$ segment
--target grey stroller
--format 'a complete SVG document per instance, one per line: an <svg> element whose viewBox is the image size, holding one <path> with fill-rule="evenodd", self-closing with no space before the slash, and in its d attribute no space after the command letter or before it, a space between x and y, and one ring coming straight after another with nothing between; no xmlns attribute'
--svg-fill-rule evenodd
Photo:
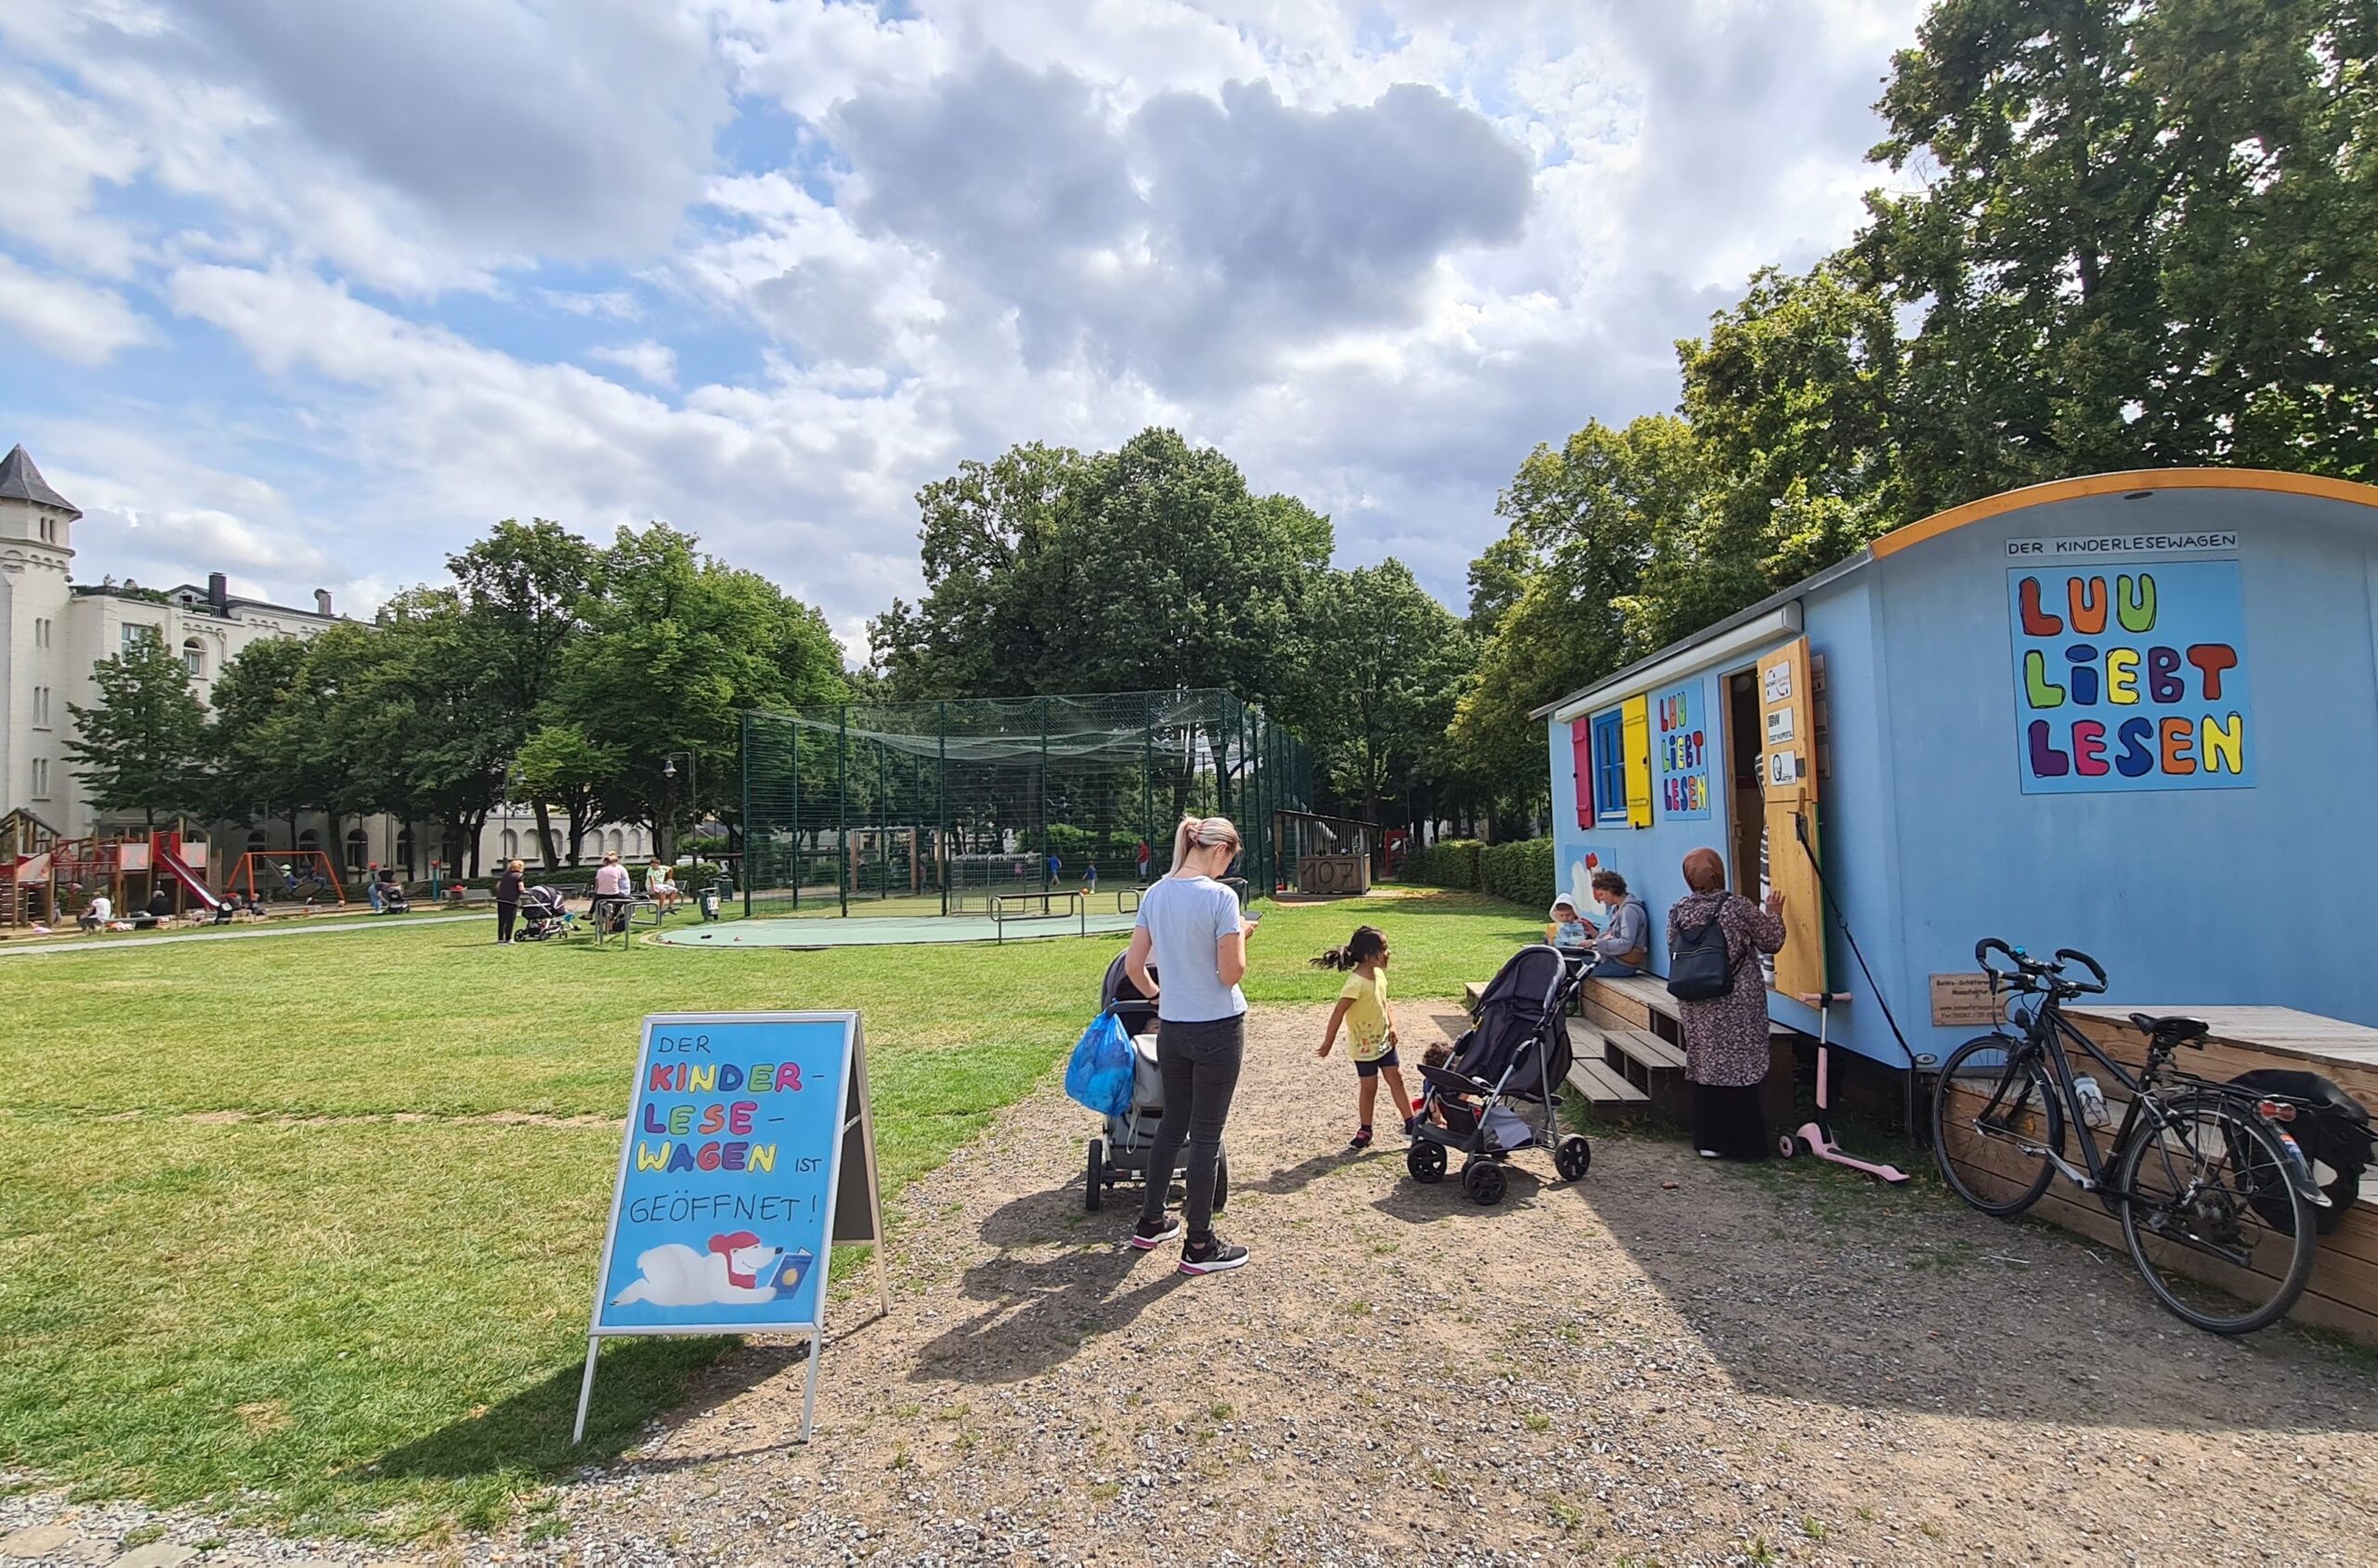
<svg viewBox="0 0 2378 1568"><path fill-rule="evenodd" d="M1156 1044L1156 1010L1126 974L1124 954L1118 954L1106 970L1101 995L1101 1007L1113 1011L1131 1040L1135 1056L1131 1104L1124 1115L1105 1117L1104 1135L1088 1141L1085 1209L1098 1211L1107 1192L1121 1181L1149 1181L1148 1152L1163 1113L1163 1088ZM1227 1206L1229 1180L1226 1148L1218 1156L1212 1207L1218 1213ZM1187 1151L1184 1144L1175 1167L1162 1178L1168 1182L1184 1167ZM1161 980L1152 965L1150 977Z"/></svg>

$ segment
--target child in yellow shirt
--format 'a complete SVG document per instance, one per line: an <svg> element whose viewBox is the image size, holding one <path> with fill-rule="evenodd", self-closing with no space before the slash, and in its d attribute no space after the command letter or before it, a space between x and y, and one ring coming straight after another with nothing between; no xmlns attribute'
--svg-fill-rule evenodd
<svg viewBox="0 0 2378 1568"><path fill-rule="evenodd" d="M1345 946L1328 950L1312 960L1314 966L1349 973L1316 1055L1326 1059L1332 1051L1342 1025L1348 1031L1351 1054L1358 1075L1358 1127L1349 1147L1363 1150L1373 1143L1373 1113L1380 1078L1385 1078L1398 1115L1412 1102L1402 1078L1396 1050L1398 1036L1389 1006L1385 971L1391 957L1386 936L1374 926L1359 926ZM1403 1116L1404 1130L1409 1136L1413 1118Z"/></svg>

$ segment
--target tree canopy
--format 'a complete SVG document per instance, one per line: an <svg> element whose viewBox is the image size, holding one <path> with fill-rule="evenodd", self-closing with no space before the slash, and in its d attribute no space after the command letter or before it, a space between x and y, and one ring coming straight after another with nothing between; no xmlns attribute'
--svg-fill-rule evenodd
<svg viewBox="0 0 2378 1568"><path fill-rule="evenodd" d="M102 811L137 811L152 830L160 816L201 809L206 794L202 758L205 712L191 689L188 670L180 656L151 636L136 638L121 653L98 663L93 673L100 701L92 708L68 704L75 735L67 751L96 807Z"/></svg>

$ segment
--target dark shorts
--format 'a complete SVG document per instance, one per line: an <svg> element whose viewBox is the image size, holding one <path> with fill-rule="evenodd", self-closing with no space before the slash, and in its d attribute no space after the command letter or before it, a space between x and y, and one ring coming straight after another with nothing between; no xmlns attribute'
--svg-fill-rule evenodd
<svg viewBox="0 0 2378 1568"><path fill-rule="evenodd" d="M1376 1058L1366 1061L1357 1060L1354 1064L1359 1077L1365 1078L1375 1078L1383 1067L1401 1067L1396 1050L1391 1047L1386 1052Z"/></svg>

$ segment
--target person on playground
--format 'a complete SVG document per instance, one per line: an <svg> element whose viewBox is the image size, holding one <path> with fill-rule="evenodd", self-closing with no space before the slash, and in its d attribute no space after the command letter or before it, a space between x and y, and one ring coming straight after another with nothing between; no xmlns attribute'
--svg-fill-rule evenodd
<svg viewBox="0 0 2378 1568"><path fill-rule="evenodd" d="M500 945L513 945L514 930L524 892L524 863L517 858L506 862L493 890L497 929L496 942Z"/></svg>
<svg viewBox="0 0 2378 1568"><path fill-rule="evenodd" d="M374 915L382 912L385 892L381 883L378 863L372 862L368 865L366 870L366 887L370 908Z"/></svg>
<svg viewBox="0 0 2378 1568"><path fill-rule="evenodd" d="M1243 1061L1246 1004L1238 985L1247 970L1246 941L1257 922L1242 914L1235 894L1218 880L1240 848L1238 831L1227 818L1186 817L1176 830L1171 872L1143 895L1126 958L1126 972L1141 992L1157 1002L1157 1059L1164 1085L1164 1112L1150 1147L1147 1169L1169 1174L1185 1141L1188 1150L1182 1216L1174 1220L1164 1213L1169 1181L1161 1173L1148 1179L1142 1216L1130 1239L1135 1248L1152 1249L1187 1232L1181 1253L1180 1272L1195 1275L1238 1268L1248 1261L1248 1249L1222 1241L1211 1229L1212 1200L1222 1132ZM1149 973L1152 960L1162 982Z"/></svg>
<svg viewBox="0 0 2378 1568"><path fill-rule="evenodd" d="M661 859L654 858L647 868L647 893L663 918L676 908L680 895L671 869Z"/></svg>
<svg viewBox="0 0 2378 1568"><path fill-rule="evenodd" d="M1136 845L1136 882L1144 886L1149 881L1152 852L1146 841L1142 840Z"/></svg>
<svg viewBox="0 0 2378 1568"><path fill-rule="evenodd" d="M1328 1021L1317 1055L1325 1060L1331 1052L1342 1024L1349 1033L1351 1056L1358 1075L1358 1127L1348 1146L1358 1151L1373 1143L1373 1115L1378 1086L1384 1078L1393 1106L1408 1137L1416 1118L1404 1112L1410 1102L1396 1052L1399 1038L1389 1005L1385 972L1392 955L1386 937L1377 927L1358 926L1346 945L1324 952L1312 960L1313 967L1350 973Z"/></svg>
<svg viewBox="0 0 2378 1568"><path fill-rule="evenodd" d="M85 931L105 930L113 919L113 903L103 891L93 895L85 910L78 919L78 926Z"/></svg>
<svg viewBox="0 0 2378 1568"><path fill-rule="evenodd" d="M1085 895L1096 894L1098 873L1096 866L1093 861L1085 867L1083 877L1082 891Z"/></svg>

